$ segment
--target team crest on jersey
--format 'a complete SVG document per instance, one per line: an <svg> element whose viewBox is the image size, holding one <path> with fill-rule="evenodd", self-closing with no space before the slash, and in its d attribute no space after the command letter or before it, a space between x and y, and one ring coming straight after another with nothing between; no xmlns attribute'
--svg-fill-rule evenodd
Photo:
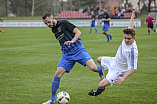
<svg viewBox="0 0 157 104"><path fill-rule="evenodd" d="M61 27L56 28L58 29L58 32L61 32Z"/></svg>

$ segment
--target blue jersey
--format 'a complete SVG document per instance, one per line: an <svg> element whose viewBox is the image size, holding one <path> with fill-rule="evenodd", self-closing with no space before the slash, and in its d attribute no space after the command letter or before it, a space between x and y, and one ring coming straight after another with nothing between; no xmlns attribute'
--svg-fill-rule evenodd
<svg viewBox="0 0 157 104"><path fill-rule="evenodd" d="M56 28L52 28L52 32L54 33L56 38L59 42L62 49L62 53L64 54L68 54L81 47L82 41L81 43L81 39L77 39L73 44L69 45L64 45L65 40L66 41L70 41L74 38L75 34L74 35L73 31L76 26L70 23L69 21L65 20L59 20L61 21L57 21L57 23L55 27Z"/></svg>
<svg viewBox="0 0 157 104"><path fill-rule="evenodd" d="M95 27L95 15L91 15L91 20L93 20L91 23L91 27ZM94 19L94 20L93 19Z"/></svg>
<svg viewBox="0 0 157 104"><path fill-rule="evenodd" d="M106 14L103 14L102 19L106 19L110 18L110 15L108 13L104 13ZM110 25L109 21L104 21L104 25L106 25L110 26Z"/></svg>
<svg viewBox="0 0 157 104"><path fill-rule="evenodd" d="M95 23L95 15L91 15L91 20L93 20L92 23ZM93 19L94 19L94 20Z"/></svg>

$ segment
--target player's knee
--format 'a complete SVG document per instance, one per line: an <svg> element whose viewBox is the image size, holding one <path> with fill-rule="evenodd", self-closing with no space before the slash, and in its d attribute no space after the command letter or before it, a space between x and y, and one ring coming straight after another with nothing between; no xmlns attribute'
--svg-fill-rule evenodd
<svg viewBox="0 0 157 104"><path fill-rule="evenodd" d="M98 63L101 64L101 61L102 57L98 57L97 60Z"/></svg>
<svg viewBox="0 0 157 104"><path fill-rule="evenodd" d="M58 69L58 67L55 73L55 77L61 77L64 73L65 71L61 69Z"/></svg>
<svg viewBox="0 0 157 104"><path fill-rule="evenodd" d="M96 71L97 70L97 66L95 65L91 65L90 68L91 70Z"/></svg>
<svg viewBox="0 0 157 104"><path fill-rule="evenodd" d="M60 74L57 70L55 73L55 77L61 77L61 72Z"/></svg>
<svg viewBox="0 0 157 104"><path fill-rule="evenodd" d="M108 33L104 31L101 31L103 32L101 33L106 35Z"/></svg>

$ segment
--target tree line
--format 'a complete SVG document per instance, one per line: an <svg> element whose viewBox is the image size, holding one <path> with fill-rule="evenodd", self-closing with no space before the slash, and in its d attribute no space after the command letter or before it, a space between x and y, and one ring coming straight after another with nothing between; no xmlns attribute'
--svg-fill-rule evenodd
<svg viewBox="0 0 157 104"><path fill-rule="evenodd" d="M28 16L41 16L43 12L48 11L53 13L53 15L56 15L62 11L71 11L75 9L76 8L78 9L83 8L87 6L92 6L90 5L97 6L95 5L99 4L99 0L0 0L0 17L17 16L15 17Z"/></svg>

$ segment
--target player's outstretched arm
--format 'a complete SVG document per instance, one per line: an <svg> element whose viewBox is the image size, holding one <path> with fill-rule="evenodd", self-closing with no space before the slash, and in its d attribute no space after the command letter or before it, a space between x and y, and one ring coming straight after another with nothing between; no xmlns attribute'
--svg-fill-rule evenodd
<svg viewBox="0 0 157 104"><path fill-rule="evenodd" d="M135 10L136 11L133 11L129 24L128 28L133 28L134 26L134 19L135 15L139 8L137 6Z"/></svg>

